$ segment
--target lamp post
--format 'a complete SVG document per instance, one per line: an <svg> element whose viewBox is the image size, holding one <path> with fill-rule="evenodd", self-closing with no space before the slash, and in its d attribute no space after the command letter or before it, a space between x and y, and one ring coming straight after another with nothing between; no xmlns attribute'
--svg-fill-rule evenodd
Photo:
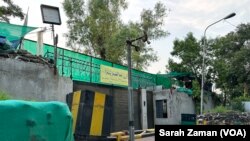
<svg viewBox="0 0 250 141"><path fill-rule="evenodd" d="M148 41L148 37L145 31L144 34L144 35L138 38L131 40L130 39L126 40L127 48L127 54L128 70L128 112L129 118L128 116L129 122L129 141L134 141L134 109L133 94L132 79L131 56L131 46L135 47L135 50L138 51L139 51L140 47L132 44L134 41L141 40L144 42L147 42L149 44L151 43Z"/></svg>
<svg viewBox="0 0 250 141"><path fill-rule="evenodd" d="M204 80L205 62L204 64L205 60L205 48L207 47L206 38L206 32L208 28L217 23L223 20L225 20L235 16L236 14L234 13L232 13L223 18L207 26L204 32L204 43L202 51L202 75L201 90L201 104L200 113L202 116L203 112L203 101L204 85Z"/></svg>
<svg viewBox="0 0 250 141"><path fill-rule="evenodd" d="M40 6L42 15L43 23L51 24L52 28L53 39L54 51L54 73L56 76L57 70L56 66L57 64L57 47L58 39L58 35L55 36L54 33L54 24L59 25L61 25L61 20L59 8L57 7L46 5L41 4L43 5Z"/></svg>

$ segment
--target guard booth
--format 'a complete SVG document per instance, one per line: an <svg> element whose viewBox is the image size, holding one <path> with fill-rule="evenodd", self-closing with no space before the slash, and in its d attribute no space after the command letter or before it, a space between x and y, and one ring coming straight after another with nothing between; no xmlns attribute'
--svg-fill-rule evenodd
<svg viewBox="0 0 250 141"><path fill-rule="evenodd" d="M83 91L78 91L71 93L69 93L66 97L66 101L71 111L73 118L73 130L75 141L97 141L115 140L115 138L109 138L112 118L112 97L103 93L91 91L89 90L81 90Z"/></svg>

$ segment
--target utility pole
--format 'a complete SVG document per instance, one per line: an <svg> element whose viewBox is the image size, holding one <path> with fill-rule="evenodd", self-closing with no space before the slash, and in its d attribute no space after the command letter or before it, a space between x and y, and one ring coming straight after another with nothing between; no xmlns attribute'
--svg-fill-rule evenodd
<svg viewBox="0 0 250 141"><path fill-rule="evenodd" d="M134 109L133 92L132 79L132 75L131 52L131 48L132 46L135 47L135 50L138 51L140 50L140 47L132 44L134 41L141 40L150 44L149 40L148 42L148 37L145 31L144 34L144 35L138 38L131 40L130 39L126 40L127 48L127 54L128 70L128 110L129 118L128 116L129 122L129 141L134 141Z"/></svg>

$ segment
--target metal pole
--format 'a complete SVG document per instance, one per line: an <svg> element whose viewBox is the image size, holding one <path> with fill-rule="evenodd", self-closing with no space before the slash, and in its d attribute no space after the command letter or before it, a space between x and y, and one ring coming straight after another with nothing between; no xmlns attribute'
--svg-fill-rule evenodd
<svg viewBox="0 0 250 141"><path fill-rule="evenodd" d="M202 75L201 90L201 99L200 104L201 102L200 113L202 116L203 112L203 108L204 98L203 100L204 94L204 85L205 79L204 81L205 73L205 58L207 45L206 38L206 32L208 28L217 23L223 20L225 20L223 19L225 18L221 19L213 23L206 27L205 31L204 32L204 43L202 51Z"/></svg>
<svg viewBox="0 0 250 141"><path fill-rule="evenodd" d="M200 104L201 102L200 113L202 116L203 112L203 102L204 100L203 101L204 87L204 81L205 81L204 79L205 75L204 77L205 73L205 58L207 45L206 36L206 32L208 28L217 23L223 20L225 20L232 17L236 15L235 13L232 13L227 16L207 26L204 32L204 43L202 51L202 75L201 90L201 99Z"/></svg>
<svg viewBox="0 0 250 141"><path fill-rule="evenodd" d="M205 56L204 58L205 54L206 40L205 33L204 35L204 43L202 51L202 75L201 90L201 103L200 107L201 105L200 109L200 113L202 116L203 112L203 100L204 86L204 75L205 63L204 65L205 58L204 60Z"/></svg>
<svg viewBox="0 0 250 141"><path fill-rule="evenodd" d="M131 59L131 46L135 47L136 51L139 51L139 47L135 45L132 44L134 41L142 39L143 41L148 43L149 44L151 43L148 40L146 32L144 32L144 36L142 36L133 40L126 40L127 46L127 53L128 69L128 107L129 123L129 141L134 141L134 105L133 94L132 77Z"/></svg>
<svg viewBox="0 0 250 141"><path fill-rule="evenodd" d="M64 49L62 49L62 76L64 76Z"/></svg>
<svg viewBox="0 0 250 141"><path fill-rule="evenodd" d="M203 106L204 98L203 100L204 90L204 85L205 79L204 81L205 73L205 58L207 45L206 36L206 32L208 28L217 23L223 20L225 20L223 19L225 18L221 19L213 23L206 27L205 31L204 32L204 44L202 50L202 75L201 90L201 104L200 113L202 116L203 112Z"/></svg>
<svg viewBox="0 0 250 141"><path fill-rule="evenodd" d="M55 35L54 30L54 26L52 23L51 27L52 25L52 34L53 38L54 52L54 73L56 76L57 72L55 71L57 71L56 67L57 63L57 49L56 44L55 37L54 33Z"/></svg>
<svg viewBox="0 0 250 141"><path fill-rule="evenodd" d="M92 61L92 57L90 57L90 83L92 83L92 66L93 68Z"/></svg>
<svg viewBox="0 0 250 141"><path fill-rule="evenodd" d="M128 107L129 123L129 139L130 141L134 141L134 109L133 94L132 79L131 62L131 41L127 41L127 53L128 69Z"/></svg>

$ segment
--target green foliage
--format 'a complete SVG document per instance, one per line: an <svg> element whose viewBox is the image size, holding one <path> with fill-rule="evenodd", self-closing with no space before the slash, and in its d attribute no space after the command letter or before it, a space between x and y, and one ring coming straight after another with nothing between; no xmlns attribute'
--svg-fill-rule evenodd
<svg viewBox="0 0 250 141"><path fill-rule="evenodd" d="M195 81L192 81L193 93L193 98L197 99L197 101L200 101L200 92L201 94L200 90L200 86L197 80L193 80Z"/></svg>
<svg viewBox="0 0 250 141"><path fill-rule="evenodd" d="M216 107L215 108L210 110L209 113L226 113L232 111L230 110L224 106L221 105Z"/></svg>
<svg viewBox="0 0 250 141"><path fill-rule="evenodd" d="M202 50L201 41L200 41L193 36L193 33L188 33L184 39L183 40L177 39L174 42L174 47L172 52L171 53L172 56L179 59L180 60L176 63L173 59L169 59L168 63L167 67L166 65L167 70L179 72L190 72L194 75L195 79L193 82L193 98L196 104L196 111L199 112L200 106L200 96L201 84L202 56L201 52ZM205 76L206 80L204 84L205 93L206 91L211 92L211 85L213 81L213 77L210 77L213 72L212 72L211 68L206 71L207 72ZM210 66L212 62L208 60L210 59L205 59L205 66ZM208 54L207 52L208 55L210 56L209 52Z"/></svg>
<svg viewBox="0 0 250 141"><path fill-rule="evenodd" d="M6 100L10 99L10 98L6 92L0 90L0 100Z"/></svg>
<svg viewBox="0 0 250 141"><path fill-rule="evenodd" d="M213 62L214 74L218 77L216 77L215 81L218 87L220 87L227 96L228 98L232 98L237 97L243 94L244 92L244 95L249 95L250 73L250 46L249 42L250 36L250 25L249 23L247 24L242 24L238 26L235 32L232 32L223 37L222 37L215 39L211 45L213 50Z"/></svg>
<svg viewBox="0 0 250 141"><path fill-rule="evenodd" d="M23 19L24 17L24 15L21 8L17 5L14 4L12 0L1 0L7 4L7 6L0 6L0 21L3 20L1 21L9 22L9 17L11 16L16 17L20 17L18 18Z"/></svg>
<svg viewBox="0 0 250 141"><path fill-rule="evenodd" d="M197 40L193 35L193 33L188 33L184 39L183 40L177 39L174 42L174 47L172 52L171 53L172 56L180 60L181 61L176 62L172 59L169 59L168 66L167 64L166 68L171 71L184 72L190 72L195 76L195 80L194 80L192 85L193 87L193 98L196 104L196 112L199 113L200 107L200 94L201 84L200 86L201 80L201 70L202 62L201 49L200 41ZM207 67L208 63L206 60L205 64Z"/></svg>
<svg viewBox="0 0 250 141"><path fill-rule="evenodd" d="M200 114L200 103L196 102L195 103L195 110L196 114Z"/></svg>
<svg viewBox="0 0 250 141"><path fill-rule="evenodd" d="M233 110L237 110L243 112L244 110L244 106L242 102L246 101L250 101L250 97L248 96L249 97L241 96L239 97L234 98L231 102L231 105Z"/></svg>
<svg viewBox="0 0 250 141"><path fill-rule="evenodd" d="M126 41L128 38L133 39L143 36L143 31L147 31L149 39L158 39L167 36L167 31L163 30L162 27L167 10L165 6L162 3L158 2L155 6L153 10L149 9L144 9L141 13L141 21L137 22L130 22L127 24L122 23L120 17L121 11L127 8L128 4L126 0L95 0L87 2L83 0L64 0L63 5L65 12L68 17L67 26L68 24L69 31L66 35L68 39L67 45L71 47L76 51L81 51L89 55L102 58L102 59L121 64L126 66ZM139 41L134 44L140 47L140 52L132 51L133 68L141 70L147 67L151 61L152 62L157 61L157 56L154 51L150 46L146 46L142 41Z"/></svg>
<svg viewBox="0 0 250 141"><path fill-rule="evenodd" d="M201 95L200 90L200 86L197 80L193 80L192 82L192 86L193 94L192 94L195 104L195 109L196 113L199 113L200 111L200 93Z"/></svg>
<svg viewBox="0 0 250 141"><path fill-rule="evenodd" d="M213 39L209 39L207 43L206 49L205 64L205 83L204 87L205 91L211 92L211 83L216 83L216 88L220 88L225 95L223 98L223 105L225 105L229 102L234 98L244 95L245 96L250 95L250 41L250 24L248 23L246 24L240 24L235 31L228 34L224 36ZM202 45L201 47L202 40L198 40L193 37L192 33L188 33L186 37L182 40L176 39L174 42L174 48L170 55L179 59L178 63L172 60L174 59L170 59L167 66L167 70L173 71L186 72L192 72L196 76L196 80L201 84L201 80L202 50ZM222 102L220 97L215 97L218 103Z"/></svg>
<svg viewBox="0 0 250 141"><path fill-rule="evenodd" d="M143 9L143 11L141 13L141 22L137 23L140 26L138 27L142 27L143 30L148 32L150 40L151 39L156 39L167 36L168 34L168 32L163 29L162 30L162 25L164 25L164 19L167 15L167 9L165 5L163 3L159 2L157 3L156 3L153 10L149 9Z"/></svg>
<svg viewBox="0 0 250 141"><path fill-rule="evenodd" d="M182 40L176 39L174 42L174 47L172 52L171 53L172 56L179 59L181 61L177 62L174 62L173 59L169 59L168 66L167 64L166 68L171 71L182 72L190 72L195 75L196 80L200 83L201 77L201 68L202 62L201 49L200 42L194 37L192 33L188 33L184 39ZM207 66L207 60L205 63L206 63Z"/></svg>

